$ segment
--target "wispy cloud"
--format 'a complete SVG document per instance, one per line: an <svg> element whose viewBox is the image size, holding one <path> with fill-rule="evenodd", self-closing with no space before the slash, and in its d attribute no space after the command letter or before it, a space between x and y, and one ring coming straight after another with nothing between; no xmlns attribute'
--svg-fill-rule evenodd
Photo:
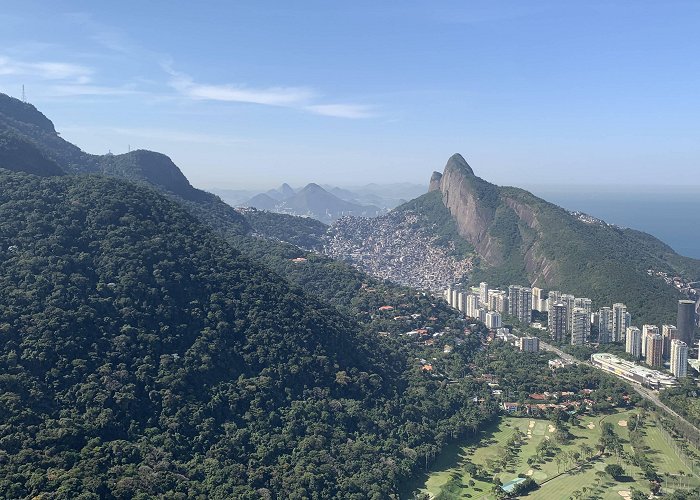
<svg viewBox="0 0 700 500"><path fill-rule="evenodd" d="M304 108L309 111L320 115L343 118L356 119L370 118L376 116L376 114L371 107L362 105L346 104L321 104L319 105L311 105Z"/></svg>
<svg viewBox="0 0 700 500"><path fill-rule="evenodd" d="M204 84L195 82L193 78L188 75L173 70L169 64L161 64L165 71L171 76L170 85L181 95L191 99L246 103L293 108L325 116L354 119L370 118L376 115L370 106L350 104L318 103L319 95L312 89L305 87L287 87L281 86L257 88L242 85L222 84Z"/></svg>
<svg viewBox="0 0 700 500"><path fill-rule="evenodd" d="M93 70L85 66L71 63L51 61L28 62L20 61L4 56L0 56L0 76L28 76L45 80L68 81L72 83L83 85L90 83L92 80Z"/></svg>
<svg viewBox="0 0 700 500"><path fill-rule="evenodd" d="M241 86L197 84L190 77L177 73L171 72L172 78L170 83L172 87L179 91L183 95L195 99L261 104L275 106L297 106L310 101L315 95L310 89L298 87L276 87L256 89Z"/></svg>

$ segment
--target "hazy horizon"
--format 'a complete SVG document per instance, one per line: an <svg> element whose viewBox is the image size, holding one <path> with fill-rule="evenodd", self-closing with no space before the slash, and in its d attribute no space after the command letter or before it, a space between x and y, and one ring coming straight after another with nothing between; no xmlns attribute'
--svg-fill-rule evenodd
<svg viewBox="0 0 700 500"><path fill-rule="evenodd" d="M195 186L272 185L279 179L298 185L313 179L340 186L361 179L381 183L403 180L423 184L454 152L461 152L478 175L496 184L520 185L561 181L584 185L602 179L613 185L646 184L684 184L696 177L700 155L698 132L700 66L696 56L700 48L695 21L700 15L700 5L688 2L564 4L552 1L524 5L519 2L403 2L399 4L306 2L302 5L215 2L204 5L123 1L117 4L29 1L5 5L1 14L0 91L21 98L24 85L27 99L53 120L62 136L91 153L119 153L142 147L170 155Z"/></svg>

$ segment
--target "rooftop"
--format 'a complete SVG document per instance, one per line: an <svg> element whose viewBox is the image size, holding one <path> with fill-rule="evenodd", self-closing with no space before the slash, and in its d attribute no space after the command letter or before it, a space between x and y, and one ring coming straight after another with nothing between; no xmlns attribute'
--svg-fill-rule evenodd
<svg viewBox="0 0 700 500"><path fill-rule="evenodd" d="M645 366L636 364L618 357L612 354L606 353L596 353L591 355L591 361L608 365L629 375L633 375L640 378L645 381L649 382L653 385L668 386L677 384L675 378L670 374L649 368Z"/></svg>

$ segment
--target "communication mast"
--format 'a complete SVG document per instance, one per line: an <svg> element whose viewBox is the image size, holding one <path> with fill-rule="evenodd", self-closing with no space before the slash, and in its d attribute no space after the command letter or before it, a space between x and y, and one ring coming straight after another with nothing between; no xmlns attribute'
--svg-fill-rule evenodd
<svg viewBox="0 0 700 500"><path fill-rule="evenodd" d="M23 83L22 88L22 99L23 103L26 103L26 100L25 87Z"/></svg>

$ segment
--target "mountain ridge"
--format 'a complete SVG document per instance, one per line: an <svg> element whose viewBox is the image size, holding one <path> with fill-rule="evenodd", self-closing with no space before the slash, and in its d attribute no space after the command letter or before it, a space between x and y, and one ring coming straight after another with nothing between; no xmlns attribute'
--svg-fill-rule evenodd
<svg viewBox="0 0 700 500"><path fill-rule="evenodd" d="M444 205L455 220L459 234L473 245L482 262L481 271L474 276L475 280L487 279L499 285L522 283L548 289L558 289L593 298L599 304L621 301L630 304L640 314L657 297L668 311L675 311L674 302L681 294L646 275L648 269L662 270L695 278L700 277L700 260L678 255L667 245L651 235L642 232L584 220L562 208L519 188L492 184L477 176L461 155L453 155L448 161L440 180L439 190ZM663 319L671 319L670 312Z"/></svg>
<svg viewBox="0 0 700 500"><path fill-rule="evenodd" d="M145 184L180 200L202 220L222 230L238 234L250 231L245 219L217 196L193 187L181 171L166 154L145 150L137 150L122 154L95 155L84 152L77 146L63 139L49 119L34 106L4 94L0 93L0 133L4 137L10 137L15 147L21 146L22 156L30 156L35 159L35 164L41 164L41 173L37 166L19 168L23 159L16 154L8 157L10 149L5 147L4 167L14 170L21 170L43 175L82 174L92 173L115 177Z"/></svg>
<svg viewBox="0 0 700 500"><path fill-rule="evenodd" d="M381 211L378 207L370 205L361 205L352 201L348 201L325 189L318 184L312 182L295 191L286 182L280 188L256 195L245 203L246 206L269 211L300 216L309 216L325 223L330 223L342 216L349 215L377 216Z"/></svg>

